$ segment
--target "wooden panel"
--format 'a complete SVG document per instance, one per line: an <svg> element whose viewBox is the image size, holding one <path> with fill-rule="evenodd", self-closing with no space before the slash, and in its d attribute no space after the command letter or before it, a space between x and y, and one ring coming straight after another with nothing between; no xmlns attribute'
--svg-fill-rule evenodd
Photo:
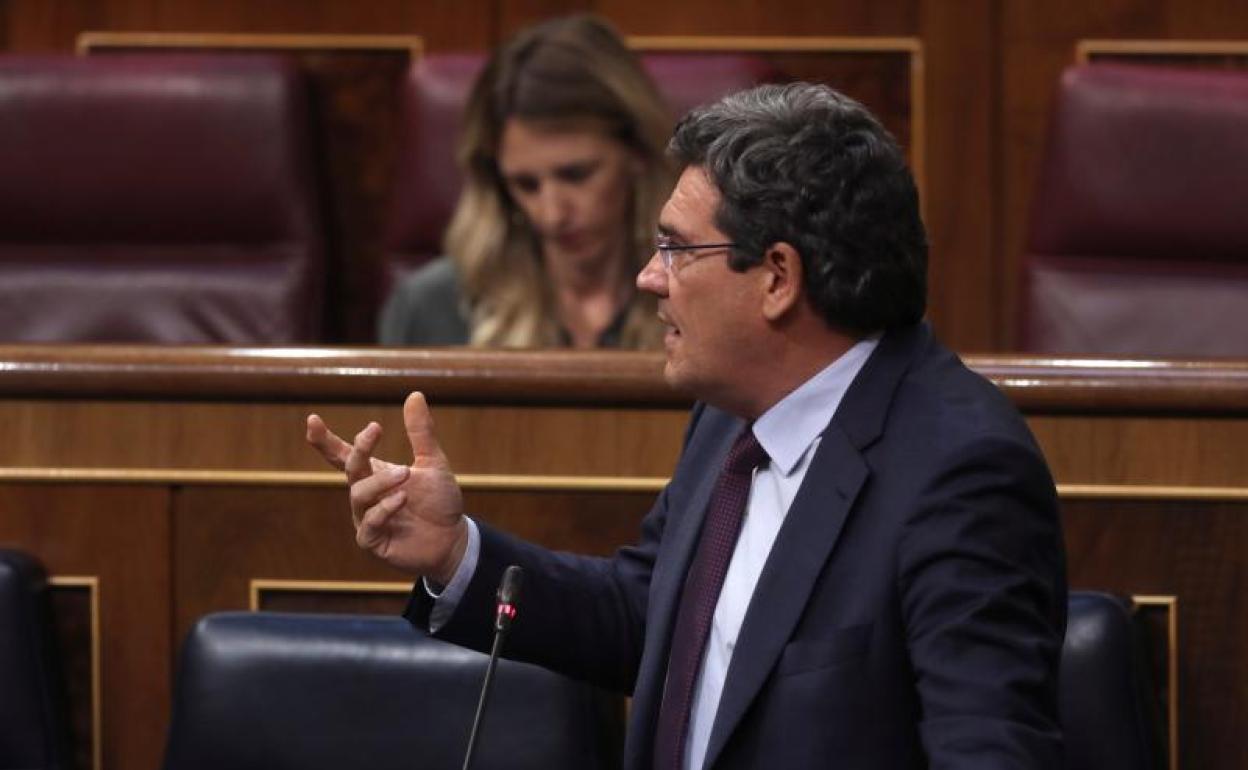
<svg viewBox="0 0 1248 770"><path fill-rule="evenodd" d="M895 137L907 154L921 195L924 189L925 147L924 120L925 116L923 47L920 39L908 37L814 37L716 36L697 35L693 36L629 36L629 46L639 52L685 52L716 51L747 52L758 59L772 74L770 79L776 82L803 81L825 83L845 92L866 105Z"/></svg>
<svg viewBox="0 0 1248 770"><path fill-rule="evenodd" d="M483 0L428 0L419 4L406 0L370 0L366 4L346 0L268 0L261 4L250 0L152 0L158 8L157 23L164 30L349 33L362 34L419 34L428 38L435 47L461 48L487 46L493 38L491 5Z"/></svg>
<svg viewBox="0 0 1248 770"><path fill-rule="evenodd" d="M308 613L398 615L402 613L412 588L411 582L374 583L361 581L287 580L254 579L249 583L251 599L249 605L251 610Z"/></svg>
<svg viewBox="0 0 1248 770"><path fill-rule="evenodd" d="M289 579L402 581L407 577L366 556L355 545L344 489L225 489L211 488L182 488L175 497L173 536L174 636L181 641L197 619L212 611L249 609L251 579Z"/></svg>
<svg viewBox="0 0 1248 770"><path fill-rule="evenodd" d="M999 345L995 298L999 297L1003 278L995 224L1000 215L997 173L1000 147L997 119L1000 98L997 75L997 1L981 0L951 3L946 0L923 0L921 17L926 66L926 131L924 216L929 240L929 318L947 344L960 351L988 351Z"/></svg>
<svg viewBox="0 0 1248 770"><path fill-rule="evenodd" d="M550 17L579 12L592 12L603 13L589 0L498 0L495 5L497 15L496 42L506 39L528 25ZM619 18L611 18L618 24Z"/></svg>
<svg viewBox="0 0 1248 770"><path fill-rule="evenodd" d="M418 4L402 0L371 0L366 4L341 0L270 0L260 3L243 0L7 0L10 23L9 50L24 52L73 51L75 36L84 31L129 31L363 34L418 34L430 38L432 48L488 48L495 38L491 5L484 0L435 0Z"/></svg>
<svg viewBox="0 0 1248 770"><path fill-rule="evenodd" d="M1161 727L1162 739L1170 770L1179 770L1178 694L1178 659L1180 652L1178 645L1178 605L1176 597L1168 595L1134 595L1132 619L1142 641L1148 672L1147 685L1155 695L1156 710L1154 714L1145 714L1144 718L1153 718Z"/></svg>
<svg viewBox="0 0 1248 770"><path fill-rule="evenodd" d="M343 484L302 443L303 415L312 408L352 430L372 418L387 423L386 455L406 456L397 405L410 386L430 391L440 434L467 488L468 506L485 521L553 547L603 554L636 538L637 524L678 454L688 400L662 385L657 355L634 354L406 352L321 349L272 350L0 347L0 418L11 439L0 445L0 539L13 538L61 573L100 575L104 621L104 767L133 767L120 759L159 757L167 717L170 649L205 612L252 607L256 581L316 581L320 588L270 589L255 606L301 610L392 611L401 597L366 585L407 581L354 547ZM1248 362L1185 362L980 356L967 361L998 384L1026 412L1061 484L1073 586L1177 598L1179 685L1167 678L1164 691L1181 715L1177 742L1187 767L1235 767L1248 749L1248 738L1240 738L1245 651L1242 555L1248 491Z"/></svg>
<svg viewBox="0 0 1248 770"><path fill-rule="evenodd" d="M100 616L100 679L103 734L100 748L104 768L157 767L160 761L168 715L171 687L169 538L168 517L169 490L158 487L77 484L65 485L0 483L0 542L34 554L51 575L87 576L98 581ZM77 680L69 684L78 754L82 756L84 708L81 698L91 687ZM73 613L56 619L76 639L81 632L68 630L82 621L77 610L57 603L53 607ZM69 660L69 673L84 676L80 642L73 643L77 650Z"/></svg>
<svg viewBox="0 0 1248 770"><path fill-rule="evenodd" d="M1248 612L1240 605L1248 594L1248 576L1242 555L1248 552L1248 501L1108 501L1089 499L1063 501L1071 588L1091 587L1121 593L1148 593L1172 595L1177 598L1179 639L1179 766L1189 768L1241 768L1248 762L1248 743L1241 728L1248 716Z"/></svg>
<svg viewBox="0 0 1248 770"><path fill-rule="evenodd" d="M7 0L0 7L0 11L7 10L9 32L6 50L19 53L73 52L75 36L82 31L92 29L154 29L154 20L149 1L143 0Z"/></svg>
<svg viewBox="0 0 1248 770"><path fill-rule="evenodd" d="M81 768L102 768L101 701L99 662L100 632L98 579L90 577L53 576L50 580L50 602L54 640L60 663L69 722L69 732L73 766Z"/></svg>
<svg viewBox="0 0 1248 770"><path fill-rule="evenodd" d="M1065 484L1157 485L1186 485L1198 487L1242 487L1248 476L1248 454L1242 450L1248 440L1248 420L1144 417L1069 417L1031 416L1028 421L1041 445L1056 479Z"/></svg>
<svg viewBox="0 0 1248 770"><path fill-rule="evenodd" d="M298 580L353 582L407 582L409 578L369 557L355 546L345 488L315 489L283 487L249 488L202 486L180 490L175 501L174 550L175 635L181 640L197 619L210 612L251 608L251 581ZM603 555L622 544L636 541L639 522L654 498L653 492L467 491L465 505L478 519L549 547ZM293 607L333 607L377 611L377 591L366 586L355 592L309 591ZM270 591L264 606L292 607L292 598L272 600Z"/></svg>
<svg viewBox="0 0 1248 770"><path fill-rule="evenodd" d="M688 400L665 387L659 374L661 357L653 354L597 353L474 353L439 351L280 350L29 346L0 348L0 415L14 440L0 444L0 473L19 478L25 468L159 469L309 472L323 470L320 460L302 443L304 416L314 410L347 436L376 419L385 427L381 455L399 458L408 454L399 405L410 388L428 392L441 438L457 472L467 474L664 477L678 453ZM1028 415L1061 483L1237 486L1248 476L1248 459L1235 448L1248 444L1248 362L1159 362L1000 356L967 358L970 364L1002 387Z"/></svg>
<svg viewBox="0 0 1248 770"><path fill-rule="evenodd" d="M77 348L95 361L65 359L59 374L30 358L35 348L11 349L24 362L0 367L0 391L51 394L61 381L65 398L12 398L0 400L0 418L13 428L16 440L0 444L0 466L286 470L323 470L324 465L301 441L306 413L315 411L348 436L375 419L386 428L381 453L395 458L410 455L401 421L400 403L410 388L424 388L434 406L441 438L459 473L559 473L575 475L665 476L676 457L689 401L667 389L658 376L659 358L615 353L589 355L549 354L506 355L379 353L349 354L319 370L328 378L316 385L319 353L308 351L258 351L216 358L221 367L214 375L211 351L152 349L133 359L121 348ZM144 392L169 391L156 402L89 398L90 392L124 395L127 381ZM586 412L579 408L598 393L601 408ZM65 347L48 350L55 358L75 354ZM393 374L392 387L376 388L388 379L386 369ZM496 404L468 407L490 399ZM630 396L629 382L639 388Z"/></svg>
<svg viewBox="0 0 1248 770"><path fill-rule="evenodd" d="M322 461L303 441L306 414L315 410L335 429L349 437L373 420L385 429L378 456L403 458L411 455L402 423L400 397L388 403L366 406L311 404L152 403L0 401L0 420L10 421L21 440L0 444L0 466L15 468L63 467L84 468L226 470L326 470ZM580 476L618 475L664 476L674 463L686 417L684 410L606 410L583 413L577 408L470 407L441 405L435 389L430 393L441 441L459 473L545 473L555 466L561 474Z"/></svg>
<svg viewBox="0 0 1248 770"><path fill-rule="evenodd" d="M629 34L766 35L876 35L887 36L916 34L918 27L918 4L913 0L893 0L889 2L874 2L870 0L831 0L819 3L788 2L780 4L763 0L743 0L726 4L713 0L690 0L658 6L652 3L637 3L626 0L598 0L586 8L610 18Z"/></svg>

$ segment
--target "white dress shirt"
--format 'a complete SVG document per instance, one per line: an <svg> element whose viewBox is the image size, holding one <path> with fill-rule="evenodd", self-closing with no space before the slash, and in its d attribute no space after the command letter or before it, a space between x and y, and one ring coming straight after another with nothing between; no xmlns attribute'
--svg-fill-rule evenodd
<svg viewBox="0 0 1248 770"><path fill-rule="evenodd" d="M878 343L878 337L860 342L770 408L754 422L753 432L771 460L767 467L755 470L741 530L722 586L694 694L686 745L684 768L701 768L734 648L755 587L792 502L799 489L822 435L844 394Z"/></svg>
<svg viewBox="0 0 1248 770"><path fill-rule="evenodd" d="M755 470L742 526L714 614L707 644L696 685L685 752L685 768L701 768L734 648L754 590L790 506L799 489L821 437L851 383L879 342L878 335L860 342L770 408L754 422L753 431L770 459L768 467ZM479 559L480 535L474 522L469 518L469 544L453 579L440 592L426 581L424 588L436 600L430 614L430 630L435 632L449 620L470 581Z"/></svg>

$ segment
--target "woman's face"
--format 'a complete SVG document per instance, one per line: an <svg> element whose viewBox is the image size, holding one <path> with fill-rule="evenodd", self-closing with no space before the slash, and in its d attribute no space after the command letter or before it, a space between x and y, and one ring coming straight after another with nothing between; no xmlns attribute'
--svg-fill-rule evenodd
<svg viewBox="0 0 1248 770"><path fill-rule="evenodd" d="M632 185L639 162L633 152L608 135L590 128L560 130L511 117L504 125L497 160L507 190L540 239L544 258L571 267L591 268L626 255Z"/></svg>

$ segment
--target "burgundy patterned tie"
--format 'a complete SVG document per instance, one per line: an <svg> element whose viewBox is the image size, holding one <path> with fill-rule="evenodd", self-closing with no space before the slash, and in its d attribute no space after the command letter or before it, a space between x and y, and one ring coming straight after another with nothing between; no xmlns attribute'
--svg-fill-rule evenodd
<svg viewBox="0 0 1248 770"><path fill-rule="evenodd" d="M768 462L767 456L748 424L730 449L710 500L697 549L687 576L677 613L669 659L667 678L658 719L654 756L654 770L681 770L696 679L707 642L713 614L740 529L751 485L753 469Z"/></svg>

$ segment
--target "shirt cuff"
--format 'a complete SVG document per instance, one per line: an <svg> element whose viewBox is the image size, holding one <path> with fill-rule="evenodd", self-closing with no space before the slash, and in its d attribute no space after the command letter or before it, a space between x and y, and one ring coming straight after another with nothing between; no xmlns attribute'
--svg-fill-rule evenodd
<svg viewBox="0 0 1248 770"><path fill-rule="evenodd" d="M422 578L423 587L430 598L435 600L429 616L429 633L436 633L449 621L473 576L479 560L480 546L480 536L477 525L470 517L465 516L468 528L468 541L465 553L450 582L444 586L438 588L426 578Z"/></svg>

